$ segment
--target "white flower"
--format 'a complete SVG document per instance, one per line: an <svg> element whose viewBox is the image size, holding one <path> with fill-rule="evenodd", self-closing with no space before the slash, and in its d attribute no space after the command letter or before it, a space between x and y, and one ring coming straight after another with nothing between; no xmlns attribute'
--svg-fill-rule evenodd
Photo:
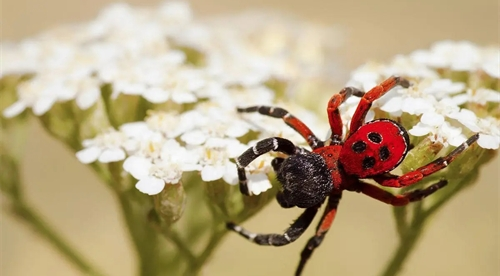
<svg viewBox="0 0 500 276"><path fill-rule="evenodd" d="M229 160L242 153L247 148L238 141L233 139L209 138L204 145L198 148L200 155L200 164L202 165L201 174L202 180L206 182L210 181L214 181L222 178L226 182L233 185L237 183L237 174L236 165Z"/></svg>
<svg viewBox="0 0 500 276"><path fill-rule="evenodd" d="M495 90L483 88L478 89L467 89L466 93L456 95L452 99L456 105L461 105L470 102L476 103L481 105L485 105L489 102L500 103L500 92Z"/></svg>
<svg viewBox="0 0 500 276"><path fill-rule="evenodd" d="M184 123L190 125L191 129L187 130L180 136L181 140L190 145L201 145L211 138L237 138L246 134L251 128L250 124L240 119L239 119L234 106L232 110L227 110L218 105L211 102L207 102L198 105L196 109L187 112L183 114L182 119Z"/></svg>
<svg viewBox="0 0 500 276"><path fill-rule="evenodd" d="M274 170L271 165L271 161L275 158L270 154L266 154L260 156L256 159L251 162L245 169L248 182L247 183L249 191L253 195L258 195L261 193L266 191L272 187L271 183L269 179L268 174ZM248 144L252 146L258 141L254 141ZM232 169L236 170L236 167Z"/></svg>
<svg viewBox="0 0 500 276"><path fill-rule="evenodd" d="M97 160L102 163L106 163L119 161L125 159L126 155L123 147L127 139L125 135L121 132L114 130L110 130L99 135L92 139L87 139L82 142L84 148L76 153L76 157L78 158L80 162L86 164L94 162Z"/></svg>
<svg viewBox="0 0 500 276"><path fill-rule="evenodd" d="M438 102L435 102L429 110L422 114L420 121L424 124L431 126L438 127L445 122L446 117L451 118L455 118L456 114L458 113L460 109L451 98L444 98Z"/></svg>
<svg viewBox="0 0 500 276"><path fill-rule="evenodd" d="M433 44L430 50L421 50L413 53L412 58L417 62L436 68L449 68L456 71L472 71L476 70L481 61L481 53L479 47L470 42L464 41L459 42L449 41L443 41Z"/></svg>
<svg viewBox="0 0 500 276"><path fill-rule="evenodd" d="M466 137L462 133L462 129L460 128L452 127L449 122L444 122L436 126L428 125L420 122L408 131L411 135L416 136L422 136L430 134L430 139L434 142L438 142L442 144L446 147L449 145L458 146L466 141Z"/></svg>
<svg viewBox="0 0 500 276"><path fill-rule="evenodd" d="M459 113L454 116L456 120L457 120L464 125L473 132L480 134L479 138L477 142L480 147L487 149L498 149L500 144L500 120L492 117L482 118L478 118L475 113L469 110L465 109L461 109Z"/></svg>
<svg viewBox="0 0 500 276"><path fill-rule="evenodd" d="M139 180L135 187L142 192L151 195L158 194L163 190L165 183L172 184L177 184L181 179L183 172L197 170L201 168L197 163L197 157L193 151L190 151L179 145L173 138L164 142L160 150L158 150L158 154L146 156L136 155L131 156L126 159L123 165L124 170L128 172L135 178Z"/></svg>
<svg viewBox="0 0 500 276"><path fill-rule="evenodd" d="M33 113L38 116L45 114L57 101L63 92L63 83L61 79L54 75L48 74L43 74L35 77L27 81L20 83L17 88L18 99L15 103L8 107L3 111L3 115L8 118L16 116L22 112L27 108L32 108Z"/></svg>
<svg viewBox="0 0 500 276"><path fill-rule="evenodd" d="M421 81L408 88L397 88L395 89L399 95L388 99L381 107L381 110L385 111L397 116L401 112L405 112L414 115L419 115L434 109L434 106L437 99L441 99L451 94L455 94L464 90L466 86L462 83L455 83L447 79L438 79L436 80L430 79Z"/></svg>
<svg viewBox="0 0 500 276"><path fill-rule="evenodd" d="M182 104L185 103L192 103L197 101L197 97L196 92L205 86L204 76L200 70L189 68L177 68L174 70L163 72L164 76L156 83L152 84L151 87L146 88L142 94L144 98L153 103L162 103L171 100L176 103Z"/></svg>

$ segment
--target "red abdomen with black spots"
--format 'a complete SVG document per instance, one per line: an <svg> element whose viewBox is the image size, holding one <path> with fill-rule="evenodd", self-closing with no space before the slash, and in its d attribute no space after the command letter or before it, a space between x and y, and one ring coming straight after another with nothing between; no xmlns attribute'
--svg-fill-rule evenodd
<svg viewBox="0 0 500 276"><path fill-rule="evenodd" d="M391 120L385 119L370 121L362 126L345 141L340 154L339 160L346 174L353 175L361 178L365 178L387 172L398 166L404 159L409 146L409 138L405 129L397 123Z"/></svg>

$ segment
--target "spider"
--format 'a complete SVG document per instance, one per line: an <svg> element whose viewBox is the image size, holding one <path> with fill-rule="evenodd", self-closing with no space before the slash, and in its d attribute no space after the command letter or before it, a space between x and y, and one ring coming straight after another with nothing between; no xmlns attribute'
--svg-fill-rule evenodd
<svg viewBox="0 0 500 276"><path fill-rule="evenodd" d="M347 87L331 97L328 103L327 110L331 134L330 138L325 141L319 140L304 123L284 109L278 107L258 106L237 109L238 112L255 112L276 118L281 118L289 126L299 133L306 140L312 151L296 146L290 141L284 138L276 137L263 139L236 159L240 191L245 195L252 195L247 185L245 167L259 156L272 151L283 153L287 158L277 157L273 159L271 164L282 187L275 197L282 208L300 207L305 209L295 222L281 234L261 234L253 233L231 222L226 223L228 229L259 245L283 246L292 243L302 235L311 223L322 203L326 201L326 207L313 237L309 239L303 251L295 275L301 275L305 265L315 249L321 244L336 215L338 206L343 190L358 192L390 205L401 206L421 200L447 185L447 180L443 179L423 189L418 189L399 195L395 195L376 186L365 182L360 179L372 179L382 186L398 188L406 187L417 183L426 177L446 167L458 156L478 139L478 133L472 136L446 156L438 158L428 164L400 176L388 173L403 161L410 147L409 136L403 126L389 119L378 119L363 123L372 103L396 86L409 87L410 81L397 76L392 76L365 93L353 87ZM349 130L342 141L343 134L341 118L338 107L351 95L361 98L350 124Z"/></svg>

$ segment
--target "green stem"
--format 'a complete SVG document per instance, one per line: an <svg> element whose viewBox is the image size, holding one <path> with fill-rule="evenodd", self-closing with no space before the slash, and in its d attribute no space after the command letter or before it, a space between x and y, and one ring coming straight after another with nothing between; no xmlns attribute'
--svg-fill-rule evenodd
<svg viewBox="0 0 500 276"><path fill-rule="evenodd" d="M153 276L158 274L159 262L160 262L159 257L158 246L159 242L157 233L149 225L146 220L146 213L141 212L142 208L139 206L134 206L131 198L124 193L119 193L118 197L122 213L126 223L128 232L136 251L139 262L139 275L146 276Z"/></svg>
<svg viewBox="0 0 500 276"><path fill-rule="evenodd" d="M85 275L95 275L93 276L106 275L100 272L94 267L86 260L59 235L53 228L49 226L35 210L22 201L16 201L13 205L13 212L26 223L36 230L36 233L40 235L53 246L71 263Z"/></svg>
<svg viewBox="0 0 500 276"><path fill-rule="evenodd" d="M170 228L166 227L162 227L161 232L165 238L173 243L177 248L179 252L187 261L190 265L192 265L196 264L196 258L192 251L191 250L186 244L175 230L171 230Z"/></svg>
<svg viewBox="0 0 500 276"><path fill-rule="evenodd" d="M190 266L186 274L187 275L199 275L201 270L212 255L217 247L219 246L222 239L228 231L219 227L219 229L214 231L211 236L207 245L204 249L202 253L196 258L196 262L194 265Z"/></svg>
<svg viewBox="0 0 500 276"><path fill-rule="evenodd" d="M398 274L401 270L405 262L414 248L414 247L421 236L425 223L427 216L423 214L415 216L410 226L406 228L406 230L401 239L398 247L391 259L391 262L387 266L384 271L381 275L386 276L394 276Z"/></svg>

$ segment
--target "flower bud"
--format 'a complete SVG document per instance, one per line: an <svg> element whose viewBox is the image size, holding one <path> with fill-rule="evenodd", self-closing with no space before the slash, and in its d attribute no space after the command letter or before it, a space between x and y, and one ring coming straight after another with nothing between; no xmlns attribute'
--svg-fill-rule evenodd
<svg viewBox="0 0 500 276"><path fill-rule="evenodd" d="M175 222L180 219L185 209L187 198L184 188L181 182L175 184L167 184L163 190L158 194L154 196L154 207L157 213L167 224L171 224Z"/></svg>

